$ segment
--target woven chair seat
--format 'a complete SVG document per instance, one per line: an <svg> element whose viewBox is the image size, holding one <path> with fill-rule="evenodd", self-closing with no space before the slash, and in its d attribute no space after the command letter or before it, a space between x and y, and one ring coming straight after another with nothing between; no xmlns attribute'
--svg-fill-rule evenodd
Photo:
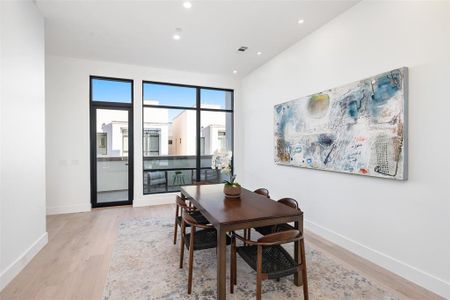
<svg viewBox="0 0 450 300"><path fill-rule="evenodd" d="M267 235L276 232L286 231L296 229L291 225L286 223L282 223L284 224L272 225L268 226L260 227L255 228L256 231L263 235Z"/></svg>
<svg viewBox="0 0 450 300"><path fill-rule="evenodd" d="M286 223L281 224L277 225L276 230L278 232L292 230L296 229L291 225Z"/></svg>
<svg viewBox="0 0 450 300"><path fill-rule="evenodd" d="M275 225L272 225L268 226L258 227L254 228L255 230L256 231L263 235L267 235L273 233L275 230Z"/></svg>
<svg viewBox="0 0 450 300"><path fill-rule="evenodd" d="M212 228L211 229L207 229L201 230L196 231L194 237L194 250L200 250L205 249L216 248L217 246L217 233L216 229ZM189 249L190 243L190 238L191 234L189 233L187 234L186 235L186 240L185 244L187 248L188 249ZM226 236L226 242L228 246L231 242L231 238L228 236Z"/></svg>
<svg viewBox="0 0 450 300"><path fill-rule="evenodd" d="M196 211L190 214L199 224L209 224L209 221L198 211ZM178 223L181 224L182 218L183 217L179 216L177 218ZM186 223L186 227L190 227L190 225Z"/></svg>
<svg viewBox="0 0 450 300"><path fill-rule="evenodd" d="M262 273L266 273L269 279L276 279L282 277L291 275L297 272L297 265L294 260L291 256L283 247L279 245L273 246L264 246L262 249ZM238 254L256 271L257 269L257 246L242 246L236 248Z"/></svg>

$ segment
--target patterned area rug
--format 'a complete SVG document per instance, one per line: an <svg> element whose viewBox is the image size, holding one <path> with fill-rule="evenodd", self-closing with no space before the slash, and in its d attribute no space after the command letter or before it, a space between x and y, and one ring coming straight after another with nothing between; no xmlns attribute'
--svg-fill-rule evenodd
<svg viewBox="0 0 450 300"><path fill-rule="evenodd" d="M173 222L166 219L131 219L120 224L118 238L115 246L103 296L104 300L128 299L216 299L216 256L215 249L194 252L193 292L191 296L187 296L187 251L185 251L185 265L184 269L179 269L179 242L173 246ZM384 289L317 250L307 246L307 265L310 299L401 299L396 295ZM256 274L238 255L238 284L234 294L229 294L229 282L227 277L227 299L255 299ZM293 276L283 278L279 283L273 280L263 281L263 299L303 299L302 288L293 285ZM293 245L285 247L293 254ZM226 261L229 263L229 253ZM227 275L230 269L227 265Z"/></svg>

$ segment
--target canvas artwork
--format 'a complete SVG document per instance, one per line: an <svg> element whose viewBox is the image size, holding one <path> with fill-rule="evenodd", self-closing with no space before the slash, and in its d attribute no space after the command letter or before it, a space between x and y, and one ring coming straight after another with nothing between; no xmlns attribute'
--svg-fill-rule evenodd
<svg viewBox="0 0 450 300"><path fill-rule="evenodd" d="M274 106L274 114L275 162L282 165L286 165L378 177L400 180L407 180L405 141L406 136L405 115L407 99L407 68L400 68L372 77L316 94L304 97Z"/></svg>

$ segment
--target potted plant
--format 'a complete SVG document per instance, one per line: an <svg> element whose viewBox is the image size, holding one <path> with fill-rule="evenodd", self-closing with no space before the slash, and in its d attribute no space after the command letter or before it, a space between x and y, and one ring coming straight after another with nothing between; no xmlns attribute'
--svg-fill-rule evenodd
<svg viewBox="0 0 450 300"><path fill-rule="evenodd" d="M227 197L232 198L236 198L240 197L241 191L241 187L239 183L235 182L235 180L236 176L234 175L232 176L231 176L230 180L226 181L225 180L224 189L224 193Z"/></svg>
<svg viewBox="0 0 450 300"><path fill-rule="evenodd" d="M241 189L240 184L235 181L237 175L233 175L232 172L231 166L232 152L230 151L225 152L216 150L213 155L212 160L212 169L220 170L221 174L226 174L229 176L229 180L224 180L224 194L229 198L236 198L240 197Z"/></svg>

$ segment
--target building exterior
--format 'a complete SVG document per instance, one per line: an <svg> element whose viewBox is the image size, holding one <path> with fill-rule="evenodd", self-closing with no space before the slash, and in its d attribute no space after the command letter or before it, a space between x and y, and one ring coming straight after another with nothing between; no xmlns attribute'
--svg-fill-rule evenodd
<svg viewBox="0 0 450 300"><path fill-rule="evenodd" d="M169 121L169 109L163 108L150 108L146 107L144 113L143 151L144 157L165 156L183 156L196 155L196 112L193 110L184 110ZM100 157L120 157L128 155L128 116L122 111L113 111L109 110L98 114L97 119L97 152ZM231 132L231 120L227 120L226 114L221 112L202 111L201 116L201 155L209 155L213 154L215 150L226 150L231 149L231 137L227 136L227 132ZM158 105L158 101L146 101L146 103ZM208 108L217 108L217 106L209 105Z"/></svg>
<svg viewBox="0 0 450 300"><path fill-rule="evenodd" d="M201 142L200 146L202 155L209 155L213 154L215 150L224 150L231 149L231 137L228 137L226 133L231 131L231 119L227 120L226 113L209 111L202 111L200 120L201 122ZM196 111L185 110L173 119L171 129L172 145L170 155L196 155ZM221 107L218 105L210 105L202 107L216 109ZM227 131L227 125L229 128Z"/></svg>

